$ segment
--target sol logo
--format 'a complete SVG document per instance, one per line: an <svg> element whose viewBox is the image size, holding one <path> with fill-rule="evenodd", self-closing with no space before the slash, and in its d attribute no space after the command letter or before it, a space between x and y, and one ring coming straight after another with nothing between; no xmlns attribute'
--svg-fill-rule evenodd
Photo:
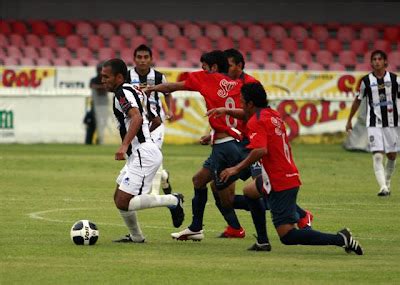
<svg viewBox="0 0 400 285"><path fill-rule="evenodd" d="M224 98L228 96L229 91L231 91L237 84L237 82L233 81L229 81L225 79L222 79L219 84L221 88L217 91L217 95L222 98Z"/></svg>

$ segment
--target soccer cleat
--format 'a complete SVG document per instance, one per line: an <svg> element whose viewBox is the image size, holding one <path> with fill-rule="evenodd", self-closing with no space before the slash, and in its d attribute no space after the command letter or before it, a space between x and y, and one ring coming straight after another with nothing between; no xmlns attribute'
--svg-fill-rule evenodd
<svg viewBox="0 0 400 285"><path fill-rule="evenodd" d="M271 251L271 245L268 243L260 244L257 242L255 243L249 248L246 250L253 251Z"/></svg>
<svg viewBox="0 0 400 285"><path fill-rule="evenodd" d="M219 235L219 238L244 238L245 236L245 231L241 226L240 229L236 229L230 226L227 226L224 232Z"/></svg>
<svg viewBox="0 0 400 285"><path fill-rule="evenodd" d="M144 243L145 241L146 240L142 237L133 239L132 238L130 234L127 234L127 235L119 239L115 240L113 240L113 242L118 243Z"/></svg>
<svg viewBox="0 0 400 285"><path fill-rule="evenodd" d="M313 215L307 210L306 209L306 213L305 217L301 218L297 221L297 225L299 229L311 228L311 226L313 219Z"/></svg>
<svg viewBox="0 0 400 285"><path fill-rule="evenodd" d="M363 250L361 246L358 241L357 241L353 238L352 234L348 228L346 228L342 230L337 233L342 236L346 245L343 246L346 252L349 253L353 252L357 254L358 255L363 255Z"/></svg>
<svg viewBox="0 0 400 285"><path fill-rule="evenodd" d="M176 207L174 208L170 208L173 224L175 228L179 228L182 224L184 220L184 211L182 206L184 201L184 195L177 193L172 194L178 199L178 203Z"/></svg>
<svg viewBox="0 0 400 285"><path fill-rule="evenodd" d="M383 186L380 190L377 195L382 197L387 196L391 195L390 194L390 190L387 188L389 187Z"/></svg>
<svg viewBox="0 0 400 285"><path fill-rule="evenodd" d="M180 240L182 241L185 240L201 241L204 237L203 230L197 231L196 232L192 231L188 228L187 228L180 232L174 233L171 234L171 235L173 239Z"/></svg>

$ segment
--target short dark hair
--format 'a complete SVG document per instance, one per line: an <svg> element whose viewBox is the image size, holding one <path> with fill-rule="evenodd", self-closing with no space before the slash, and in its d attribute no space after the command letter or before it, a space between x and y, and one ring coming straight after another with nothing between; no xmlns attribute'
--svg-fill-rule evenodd
<svg viewBox="0 0 400 285"><path fill-rule="evenodd" d="M150 57L152 57L152 52L151 48L144 44L142 44L138 46L134 51L134 57L136 57L137 53L140 51L145 51L149 53Z"/></svg>
<svg viewBox="0 0 400 285"><path fill-rule="evenodd" d="M232 58L235 64L237 65L240 63L242 63L242 69L244 69L245 65L245 61L243 55L239 50L232 48L230 49L226 49L224 52L227 58Z"/></svg>
<svg viewBox="0 0 400 285"><path fill-rule="evenodd" d="M223 73L227 73L228 71L229 66L227 58L224 52L220 50L213 50L213 51L205 53L201 56L200 61L205 63L211 67L212 65L216 64L218 68L218 72Z"/></svg>
<svg viewBox="0 0 400 285"><path fill-rule="evenodd" d="M107 61L103 64L103 67L111 67L112 74L115 76L119 74L122 74L124 81L127 79L128 71L127 67L124 61L120 59L116 58L114 58Z"/></svg>
<svg viewBox="0 0 400 285"><path fill-rule="evenodd" d="M244 84L241 88L241 93L243 98L246 103L249 103L251 100L255 106L261 108L269 107L268 106L268 101L266 92L264 88L261 83L257 82L253 82L255 83L250 83Z"/></svg>
<svg viewBox="0 0 400 285"><path fill-rule="evenodd" d="M381 57L385 60L387 60L387 55L384 51L380 50L374 50L371 54L370 60L372 61L373 57L376 55L381 55Z"/></svg>

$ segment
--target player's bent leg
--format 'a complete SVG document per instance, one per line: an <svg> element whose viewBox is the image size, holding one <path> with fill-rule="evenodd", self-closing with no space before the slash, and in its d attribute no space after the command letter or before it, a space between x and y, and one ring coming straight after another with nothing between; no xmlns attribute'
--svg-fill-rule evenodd
<svg viewBox="0 0 400 285"><path fill-rule="evenodd" d="M172 192L172 187L169 180L169 172L167 170L163 169L162 168L161 175L161 186L164 193L165 194L171 194Z"/></svg>

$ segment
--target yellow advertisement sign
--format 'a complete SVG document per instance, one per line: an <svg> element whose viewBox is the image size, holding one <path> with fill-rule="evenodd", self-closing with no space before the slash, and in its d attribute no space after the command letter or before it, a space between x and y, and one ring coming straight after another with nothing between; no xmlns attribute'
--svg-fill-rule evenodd
<svg viewBox="0 0 400 285"><path fill-rule="evenodd" d="M0 84L0 88L20 87L35 88L43 88L54 89L54 79L56 71L56 68L30 67L0 67L0 77L1 79Z"/></svg>

